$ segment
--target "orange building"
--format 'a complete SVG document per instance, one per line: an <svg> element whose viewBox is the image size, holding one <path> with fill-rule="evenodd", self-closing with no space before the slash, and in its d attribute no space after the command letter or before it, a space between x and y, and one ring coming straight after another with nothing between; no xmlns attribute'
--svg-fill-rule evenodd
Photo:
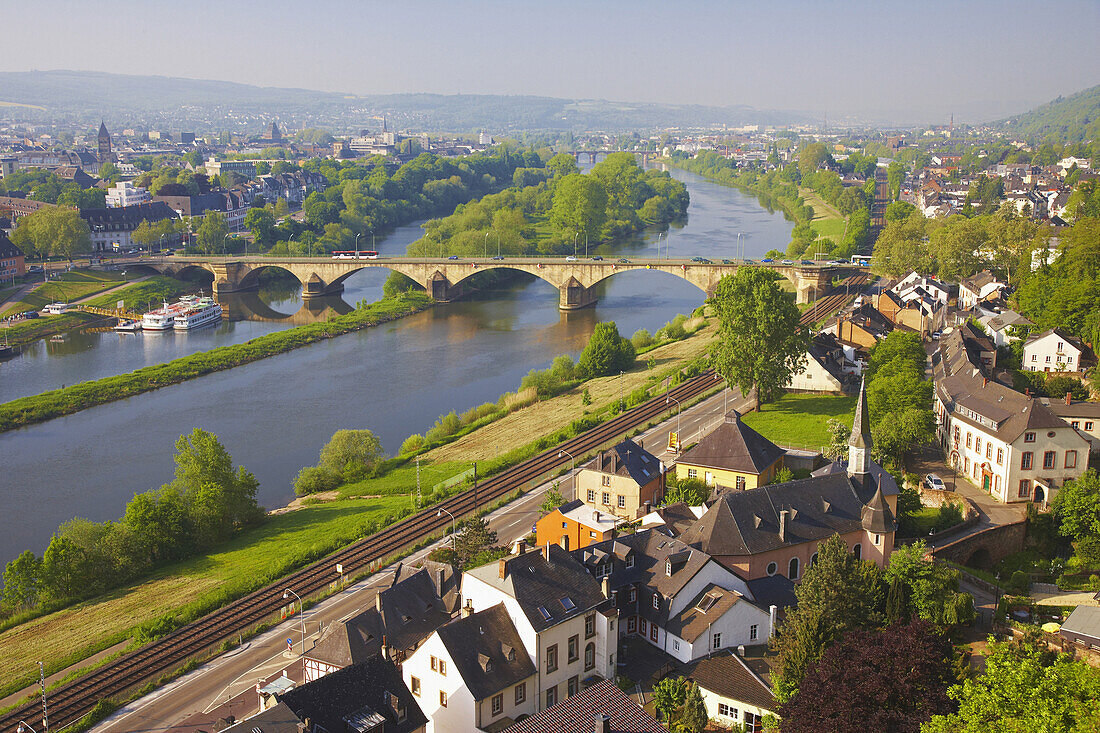
<svg viewBox="0 0 1100 733"><path fill-rule="evenodd" d="M558 544L566 550L580 549L586 546L614 538L616 528L625 521L608 512L591 508L579 500L574 500L559 507L536 522L536 543L540 547L550 544Z"/></svg>
<svg viewBox="0 0 1100 733"><path fill-rule="evenodd" d="M3 231L0 231L0 282L18 277L23 277L26 273L24 253L20 248L13 244Z"/></svg>

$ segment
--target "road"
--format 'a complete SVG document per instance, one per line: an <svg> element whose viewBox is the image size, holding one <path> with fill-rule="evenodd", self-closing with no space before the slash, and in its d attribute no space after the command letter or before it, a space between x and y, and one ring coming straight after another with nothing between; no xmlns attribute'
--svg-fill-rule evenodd
<svg viewBox="0 0 1100 733"><path fill-rule="evenodd" d="M230 715L242 719L256 712L258 703L255 689L257 682L278 676L285 670L288 676L298 681L302 680L302 617L295 615L236 649L218 657L160 689L125 706L93 729L97 733L133 733L149 731L191 732L200 728L210 731L216 719ZM746 410L750 401L736 392L725 390L644 432L640 437L646 447L668 465L676 456L666 450L669 430L679 431L681 445L689 445L722 421L726 409ZM347 619L373 603L374 597L388 576L388 572L379 572L345 588L304 613L306 648L313 646L325 625ZM545 493L556 480L565 498L573 498L570 476L563 476L538 487L518 500L502 507L488 516L490 526L498 534L498 544L507 545L531 532ZM420 550L401 561L413 565L422 560L436 547L450 541L445 539ZM292 641L294 654L287 655L287 639Z"/></svg>

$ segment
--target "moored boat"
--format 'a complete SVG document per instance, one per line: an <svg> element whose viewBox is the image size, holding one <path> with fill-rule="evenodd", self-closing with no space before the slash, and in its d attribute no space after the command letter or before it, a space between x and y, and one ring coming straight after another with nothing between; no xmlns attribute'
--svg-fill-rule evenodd
<svg viewBox="0 0 1100 733"><path fill-rule="evenodd" d="M173 326L174 330L189 330L217 322L222 318L222 307L213 297L199 297L188 300L186 308L175 316Z"/></svg>
<svg viewBox="0 0 1100 733"><path fill-rule="evenodd" d="M142 330L142 325L139 321L131 319L120 319L118 323L113 328L116 332L125 333L135 333Z"/></svg>

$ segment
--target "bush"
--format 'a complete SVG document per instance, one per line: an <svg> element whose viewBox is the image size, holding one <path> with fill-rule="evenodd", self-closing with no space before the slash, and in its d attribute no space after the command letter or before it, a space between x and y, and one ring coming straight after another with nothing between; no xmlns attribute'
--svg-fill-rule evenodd
<svg viewBox="0 0 1100 733"><path fill-rule="evenodd" d="M301 496L322 492L334 490L341 484L341 476L325 467L310 466L301 469L294 480L294 490L296 495Z"/></svg>
<svg viewBox="0 0 1100 733"><path fill-rule="evenodd" d="M639 350L647 347L653 344L654 342L653 336L645 329L641 329L632 334L631 341L636 350Z"/></svg>
<svg viewBox="0 0 1100 733"><path fill-rule="evenodd" d="M1012 573L1008 585L1008 590L1021 594L1027 594L1029 590L1029 574L1019 570Z"/></svg>
<svg viewBox="0 0 1100 733"><path fill-rule="evenodd" d="M941 505L938 519L935 526L937 531L941 531L954 526L962 522L962 512L960 507L957 503L951 502Z"/></svg>
<svg viewBox="0 0 1100 733"><path fill-rule="evenodd" d="M346 480L358 480L374 471L384 456L380 442L373 432L365 429L355 430L338 430L320 452L319 465L334 473L342 474Z"/></svg>
<svg viewBox="0 0 1100 733"><path fill-rule="evenodd" d="M635 349L630 341L621 337L614 322L605 322L597 324L577 364L577 372L586 377L609 376L630 368L635 359Z"/></svg>

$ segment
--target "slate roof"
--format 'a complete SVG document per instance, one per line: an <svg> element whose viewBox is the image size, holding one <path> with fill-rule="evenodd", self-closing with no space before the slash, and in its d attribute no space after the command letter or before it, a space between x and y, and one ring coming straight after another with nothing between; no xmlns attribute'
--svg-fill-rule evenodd
<svg viewBox="0 0 1100 733"><path fill-rule="evenodd" d="M667 729L609 680L605 680L561 702L554 706L507 729L506 733L593 733L596 729L596 715L603 715L608 717L608 733L667 733Z"/></svg>
<svg viewBox="0 0 1100 733"><path fill-rule="evenodd" d="M1039 333L1033 333L1029 335L1025 342L1025 346L1045 338L1051 335L1055 335L1063 341L1080 351L1084 351L1084 347L1080 340L1060 328L1055 328Z"/></svg>
<svg viewBox="0 0 1100 733"><path fill-rule="evenodd" d="M696 521L697 517L688 505L682 501L657 508L655 511L661 518L674 535L680 534Z"/></svg>
<svg viewBox="0 0 1100 733"><path fill-rule="evenodd" d="M665 630L689 642L693 642L708 631L711 625L744 598L740 593L723 588L711 582L705 587L679 612L670 616L664 626Z"/></svg>
<svg viewBox="0 0 1100 733"><path fill-rule="evenodd" d="M986 324L989 329L993 331L1000 331L1008 327L1015 326L1032 326L1034 324L1022 315L1012 310L1006 310L989 319Z"/></svg>
<svg viewBox="0 0 1100 733"><path fill-rule="evenodd" d="M880 477L885 473L879 468L879 473L871 472L860 481L836 469L807 478L745 491L724 493L698 521L679 538L713 556L746 556L860 530L877 531L874 526L882 526L887 533L897 527L887 505L878 524L870 527L864 520L864 508L879 492L886 493ZM788 511L785 530L780 537L780 513L783 509Z"/></svg>
<svg viewBox="0 0 1100 733"><path fill-rule="evenodd" d="M543 631L568 619L591 611L605 601L600 585L568 551L555 544L550 544L468 571L472 576L516 599L535 632ZM568 598L572 604L571 610L562 603L562 598ZM500 564L505 564L505 578L500 577Z"/></svg>
<svg viewBox="0 0 1100 733"><path fill-rule="evenodd" d="M132 206L112 208L81 209L80 215L87 223L92 232L101 231L131 231L135 229L144 221L153 223L166 219L176 219L176 212L161 200Z"/></svg>
<svg viewBox="0 0 1100 733"><path fill-rule="evenodd" d="M961 288L965 287L970 291L974 293L979 293L981 289L987 285L998 282L996 277L988 270L984 270L968 278L961 280L959 284Z"/></svg>
<svg viewBox="0 0 1100 733"><path fill-rule="evenodd" d="M348 720L364 719L375 713L385 718L384 733L409 733L426 724L427 719L403 681L397 667L378 655L365 661L329 674L278 696L279 701L284 703L300 719L309 718L330 733L343 733L350 730ZM405 710L405 719L399 722L398 715L393 708L393 702Z"/></svg>
<svg viewBox="0 0 1100 733"><path fill-rule="evenodd" d="M1080 605L1079 604L1061 626L1061 631L1075 635L1089 637L1094 643L1100 643L1100 608Z"/></svg>
<svg viewBox="0 0 1100 733"><path fill-rule="evenodd" d="M455 620L439 628L436 632L449 654L464 683L476 700L484 700L533 676L536 670L522 641L503 604L503 602L462 619Z"/></svg>
<svg viewBox="0 0 1100 733"><path fill-rule="evenodd" d="M866 380L864 379L861 383L856 405L852 428L848 442L849 446L865 449L869 451L872 447L872 440L870 434L870 424L866 394Z"/></svg>
<svg viewBox="0 0 1100 733"><path fill-rule="evenodd" d="M797 601L794 582L785 576L778 573L774 576L766 577L745 581L757 605L763 608L767 608L774 605L781 609L796 605Z"/></svg>
<svg viewBox="0 0 1100 733"><path fill-rule="evenodd" d="M775 698L768 684L741 658L730 650L726 650L693 662L681 670L683 675L693 680L702 688L723 697L767 710L773 710L777 707Z"/></svg>
<svg viewBox="0 0 1100 733"><path fill-rule="evenodd" d="M279 703L247 719L240 721L229 727L223 729L222 733L240 733L256 731L260 733L300 733L299 725L301 721L285 703Z"/></svg>
<svg viewBox="0 0 1100 733"><path fill-rule="evenodd" d="M783 450L742 422L740 413L735 409L725 415L725 421L701 439L697 444L678 459L679 464L735 471L748 474L759 474L765 471L784 455Z"/></svg>
<svg viewBox="0 0 1100 733"><path fill-rule="evenodd" d="M24 252L10 240L6 233L0 230L0 258L15 258L24 256Z"/></svg>
<svg viewBox="0 0 1100 733"><path fill-rule="evenodd" d="M630 478L640 486L645 486L661 475L660 461L652 454L628 438L608 450L600 452L581 468Z"/></svg>

